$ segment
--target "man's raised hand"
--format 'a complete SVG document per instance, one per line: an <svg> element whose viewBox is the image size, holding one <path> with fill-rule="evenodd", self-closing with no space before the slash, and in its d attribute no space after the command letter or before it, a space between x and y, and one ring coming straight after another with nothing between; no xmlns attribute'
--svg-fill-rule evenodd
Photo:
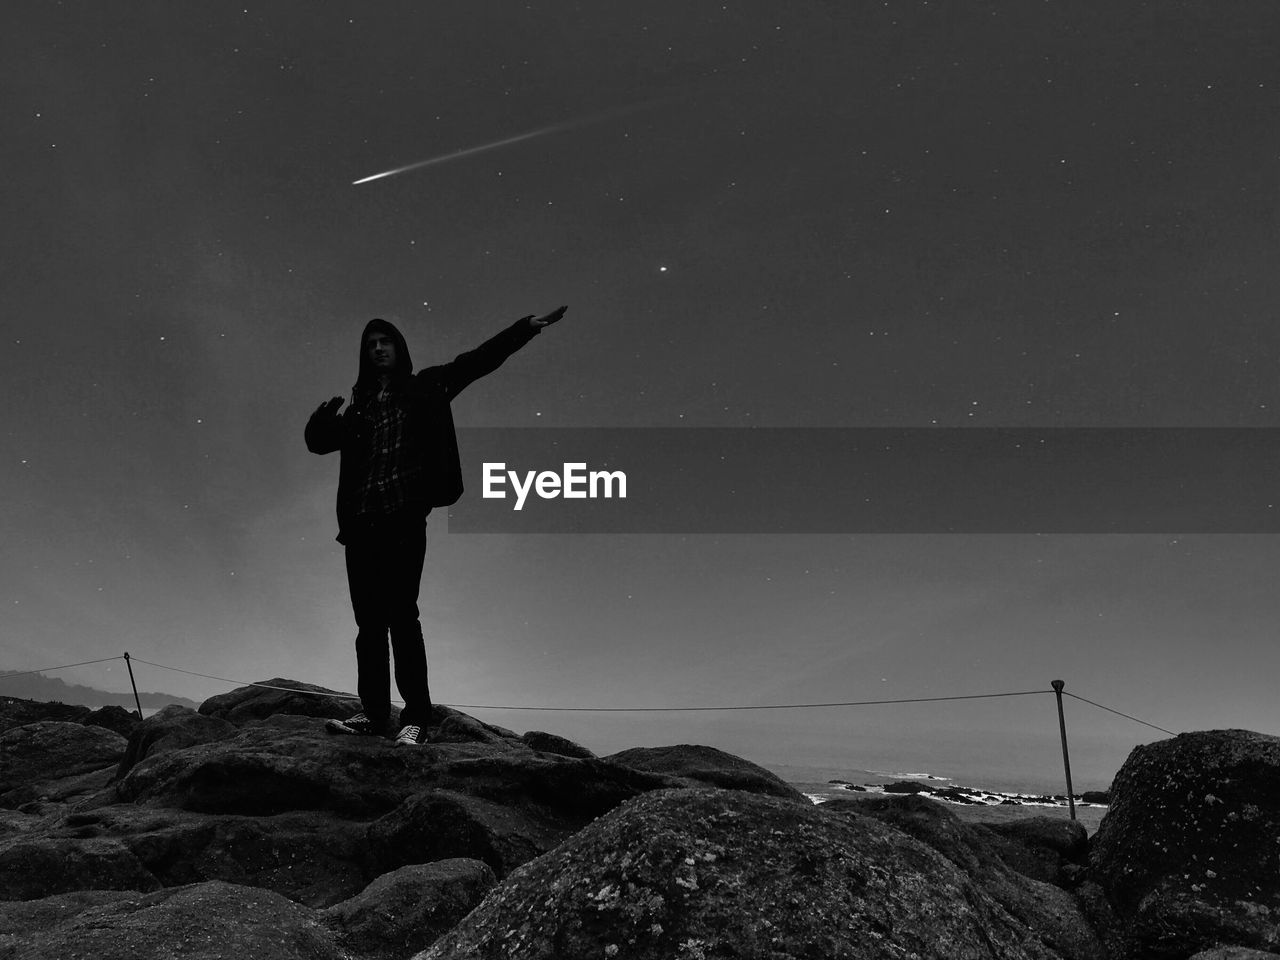
<svg viewBox="0 0 1280 960"><path fill-rule="evenodd" d="M557 322L565 313L567 309L567 305L563 305L541 317L529 317L529 324L535 328L541 328Z"/></svg>
<svg viewBox="0 0 1280 960"><path fill-rule="evenodd" d="M316 410L316 414L333 417L337 415L338 409L345 403L344 398L336 396L321 404Z"/></svg>

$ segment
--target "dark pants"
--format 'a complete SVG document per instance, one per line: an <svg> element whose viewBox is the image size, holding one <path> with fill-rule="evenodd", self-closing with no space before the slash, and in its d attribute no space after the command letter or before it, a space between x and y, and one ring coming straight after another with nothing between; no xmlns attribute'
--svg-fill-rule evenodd
<svg viewBox="0 0 1280 960"><path fill-rule="evenodd" d="M391 714L388 633L395 662L395 681L404 704L399 724L427 726L432 712L425 649L417 602L425 552L425 519L396 517L348 535L345 551L346 565L353 611L358 629L356 644L358 679L357 691L366 717L385 724Z"/></svg>

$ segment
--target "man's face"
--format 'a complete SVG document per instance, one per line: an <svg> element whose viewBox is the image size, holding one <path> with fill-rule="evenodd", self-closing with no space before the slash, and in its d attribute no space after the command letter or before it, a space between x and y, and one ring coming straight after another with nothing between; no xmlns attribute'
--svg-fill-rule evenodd
<svg viewBox="0 0 1280 960"><path fill-rule="evenodd" d="M375 369L393 371L396 363L396 349L394 341L391 336L384 332L378 331L373 331L366 337L365 344L366 356Z"/></svg>

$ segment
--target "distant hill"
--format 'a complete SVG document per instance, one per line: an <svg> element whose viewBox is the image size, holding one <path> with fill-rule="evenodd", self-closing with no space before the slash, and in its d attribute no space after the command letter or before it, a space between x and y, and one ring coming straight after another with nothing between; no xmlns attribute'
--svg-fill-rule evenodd
<svg viewBox="0 0 1280 960"><path fill-rule="evenodd" d="M40 673L25 673L9 670L0 670L0 697L8 697L69 704L78 704L95 708L110 705L118 705L131 710L136 707L132 693L113 693L86 686L67 683L60 679L46 676ZM177 704L195 709L200 705L197 701L171 694L139 691L139 699L144 709L158 709L170 704Z"/></svg>

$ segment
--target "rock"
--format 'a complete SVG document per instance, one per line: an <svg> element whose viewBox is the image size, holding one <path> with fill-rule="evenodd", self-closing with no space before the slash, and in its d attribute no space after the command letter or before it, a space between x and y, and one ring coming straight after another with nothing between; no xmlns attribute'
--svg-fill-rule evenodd
<svg viewBox="0 0 1280 960"><path fill-rule="evenodd" d="M339 944L369 960L399 960L430 945L476 906L495 881L494 873L482 862L472 859L450 859L432 863L407 866L380 876L359 894L322 912L319 917L334 933Z"/></svg>
<svg viewBox="0 0 1280 960"><path fill-rule="evenodd" d="M448 790L436 789L414 796L395 810L376 821L369 827L369 839L381 868L463 857L481 860L498 876L505 876L517 867L557 846L585 824L586 818L573 819L546 814L539 816L512 806L500 804Z"/></svg>
<svg viewBox="0 0 1280 960"><path fill-rule="evenodd" d="M882 790L886 793L909 794L917 794L923 792L932 792L933 788L927 785L912 781L897 781L889 784L883 785Z"/></svg>
<svg viewBox="0 0 1280 960"><path fill-rule="evenodd" d="M598 759L580 759L534 754L526 749L525 753L501 753L472 758L440 761L431 766L424 779L435 787L467 794L509 807L527 810L535 815L585 823L643 792L679 785L675 779Z"/></svg>
<svg viewBox="0 0 1280 960"><path fill-rule="evenodd" d="M262 686L244 686L206 700L199 708L199 714L226 720L238 726L278 714L290 714L323 718L347 718L360 711L360 701L347 694L312 684L279 678L261 681Z"/></svg>
<svg viewBox="0 0 1280 960"><path fill-rule="evenodd" d="M43 721L54 721L80 723L90 714L90 709L84 706L63 704L59 702L43 702L11 697L0 697L0 734L15 727Z"/></svg>
<svg viewBox="0 0 1280 960"><path fill-rule="evenodd" d="M15 810L0 808L0 842L14 835L26 832L42 822L40 816Z"/></svg>
<svg viewBox="0 0 1280 960"><path fill-rule="evenodd" d="M1108 805L1110 802L1110 790L1102 791L1084 791L1080 797L1080 801L1087 804Z"/></svg>
<svg viewBox="0 0 1280 960"><path fill-rule="evenodd" d="M1082 824L1064 817L1037 816L1003 823L993 823L982 825L993 843L996 854L1012 869L1026 876L1047 882L1060 883L1064 866L1070 865L1083 866L1088 862L1088 832Z"/></svg>
<svg viewBox="0 0 1280 960"><path fill-rule="evenodd" d="M149 756L202 743L207 743L235 736L240 730L227 720L202 714L188 708L171 704L149 718L137 724L129 737L126 749L117 769L117 777L123 777L139 762Z"/></svg>
<svg viewBox="0 0 1280 960"><path fill-rule="evenodd" d="M76 812L27 832L19 841L55 850L90 842L119 844L155 882L137 888L152 889L155 885L174 886L215 879L271 889L308 906L326 907L358 892L380 871L370 857L365 825L309 812L293 812L271 817L211 816L125 804ZM65 882L62 871L45 870L32 876L16 896L39 897L84 885ZM0 864L5 864L10 846L0 841Z"/></svg>
<svg viewBox="0 0 1280 960"><path fill-rule="evenodd" d="M34 938L42 935L72 919L89 908L138 897L137 891L88 890L59 894L36 900L0 902L0 959L20 956L19 947L32 947Z"/></svg>
<svg viewBox="0 0 1280 960"><path fill-rule="evenodd" d="M862 800L834 800L821 807L830 814L854 814L873 817L892 826L935 849L966 874L1007 911L1033 931L1045 947L1073 960L1092 960L1103 955L1102 945L1073 897L1050 883L1056 873L1057 857L1049 877L1041 867L1030 873L1019 870L1027 861L1019 841L981 824L965 824L941 803L918 795L877 796ZM1061 840L1067 831L1056 831L1046 824L1023 832L1037 840L1047 834L1055 841Z"/></svg>
<svg viewBox="0 0 1280 960"><path fill-rule="evenodd" d="M427 747L407 752L382 738L339 736L326 733L320 720L301 716L277 716L243 727L235 737L150 756L132 768L116 787L119 801L176 807L196 812L266 816L296 810L327 810L351 818L374 817L386 812L422 787L417 778L436 757Z"/></svg>
<svg viewBox="0 0 1280 960"><path fill-rule="evenodd" d="M454 711L443 717L440 721L431 737L431 743L468 743L499 744L510 741L519 741L519 737L511 731L489 725L469 716Z"/></svg>
<svg viewBox="0 0 1280 960"><path fill-rule="evenodd" d="M136 713L117 705L107 705L92 711L82 721L85 725L98 726L111 730L123 736L128 737L136 726L141 722Z"/></svg>
<svg viewBox="0 0 1280 960"><path fill-rule="evenodd" d="M1243 947L1220 946L1196 953L1188 960L1280 960L1280 954Z"/></svg>
<svg viewBox="0 0 1280 960"><path fill-rule="evenodd" d="M520 739L535 751L577 758L595 758L595 754L588 749L568 739L552 734L540 731L528 731Z"/></svg>
<svg viewBox="0 0 1280 960"><path fill-rule="evenodd" d="M47 792L46 787L53 782L116 766L127 743L122 736L104 728L63 721L38 721L9 729L0 735L0 806L14 808L24 803L40 799Z"/></svg>
<svg viewBox="0 0 1280 960"><path fill-rule="evenodd" d="M26 900L79 890L154 890L161 885L155 877L123 843L109 838L72 839L21 836L0 845L0 900Z"/></svg>
<svg viewBox="0 0 1280 960"><path fill-rule="evenodd" d="M1091 843L1091 867L1124 922L1133 951L1152 957L1177 957L1222 944L1280 952L1280 845L1274 841L1280 834L1280 737L1241 730L1219 730L1185 734L1133 749L1113 782L1111 804Z"/></svg>
<svg viewBox="0 0 1280 960"><path fill-rule="evenodd" d="M1051 958L1057 956L980 890L958 868L930 848L871 818L832 816L811 805L739 791L680 789L644 794L592 824L557 849L524 866L491 890L483 903L415 960L463 960L501 956L513 960L619 957L638 960L679 957L838 957L856 960L894 956L929 958Z"/></svg>
<svg viewBox="0 0 1280 960"><path fill-rule="evenodd" d="M949 787L938 790L933 793L934 798L946 800L954 803L975 805L983 802L976 800L959 788L953 787Z"/></svg>
<svg viewBox="0 0 1280 960"><path fill-rule="evenodd" d="M759 765L709 746L683 744L674 746L629 749L603 758L608 761L635 769L677 777L690 786L704 785L764 794L785 798L808 804L804 796L776 775Z"/></svg>
<svg viewBox="0 0 1280 960"><path fill-rule="evenodd" d="M224 960L233 956L260 960L350 960L350 955L336 944L333 936L309 909L271 892L217 882L212 882L106 901L80 909L67 919L57 919L58 905L44 912L52 921L49 928L10 936L18 941L11 955L26 960L168 960L179 956L185 960Z"/></svg>
<svg viewBox="0 0 1280 960"><path fill-rule="evenodd" d="M232 731L235 736L147 756L109 789L62 816L48 811L45 821L19 835L26 840L56 842L115 837L165 887L214 880L266 887L312 907L326 907L352 896L380 873L403 865L453 857L483 859L501 874L550 849L596 817L642 792L673 786L677 780L597 760L537 753L517 739L488 745L471 742L406 749L383 739L329 735L317 718L279 714ZM42 896L68 888L50 880L23 890L21 896ZM173 710L170 716L193 721L190 711ZM223 724L203 716L196 724ZM147 729L168 729L162 722Z"/></svg>

